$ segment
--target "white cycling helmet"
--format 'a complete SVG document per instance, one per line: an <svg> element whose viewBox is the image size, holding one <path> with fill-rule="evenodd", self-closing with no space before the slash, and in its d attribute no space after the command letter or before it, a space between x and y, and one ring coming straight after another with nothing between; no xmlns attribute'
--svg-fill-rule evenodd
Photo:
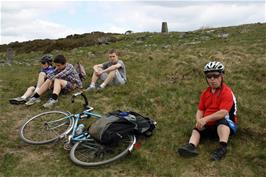
<svg viewBox="0 0 266 177"><path fill-rule="evenodd" d="M224 73L224 65L221 63L216 61L212 61L208 63L207 63L204 68L204 72L205 74L209 72L213 72L216 71L222 73Z"/></svg>

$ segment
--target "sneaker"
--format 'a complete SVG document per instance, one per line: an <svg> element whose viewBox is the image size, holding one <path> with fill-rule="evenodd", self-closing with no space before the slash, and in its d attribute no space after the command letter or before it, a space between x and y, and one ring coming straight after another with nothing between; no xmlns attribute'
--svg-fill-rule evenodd
<svg viewBox="0 0 266 177"><path fill-rule="evenodd" d="M227 149L228 148L223 147L219 147L219 148L215 150L211 157L211 161L212 160L216 161L221 159L226 155Z"/></svg>
<svg viewBox="0 0 266 177"><path fill-rule="evenodd" d="M194 146L190 144L187 144L178 149L178 152L180 156L185 157L193 157L198 155L198 151L197 150Z"/></svg>
<svg viewBox="0 0 266 177"><path fill-rule="evenodd" d="M39 103L41 101L40 98L31 97L25 104L28 106L30 106L36 103Z"/></svg>
<svg viewBox="0 0 266 177"><path fill-rule="evenodd" d="M58 102L58 100L55 100L51 98L44 104L43 103L43 107L48 108L52 107L52 106Z"/></svg>
<svg viewBox="0 0 266 177"><path fill-rule="evenodd" d="M19 104L23 104L27 102L27 99L25 99L21 97L16 97L18 98L12 98L9 100L10 104L14 104L18 105Z"/></svg>

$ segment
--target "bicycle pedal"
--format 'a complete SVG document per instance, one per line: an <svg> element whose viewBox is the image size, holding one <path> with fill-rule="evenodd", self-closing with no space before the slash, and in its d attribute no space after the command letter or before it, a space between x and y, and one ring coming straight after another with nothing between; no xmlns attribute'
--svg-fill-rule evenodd
<svg viewBox="0 0 266 177"><path fill-rule="evenodd" d="M65 143L64 145L64 149L68 151L70 151L72 149L73 145L70 143Z"/></svg>

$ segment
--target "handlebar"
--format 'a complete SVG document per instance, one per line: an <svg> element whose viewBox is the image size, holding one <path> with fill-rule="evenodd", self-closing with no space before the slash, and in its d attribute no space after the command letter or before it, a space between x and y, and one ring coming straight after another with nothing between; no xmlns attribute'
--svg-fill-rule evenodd
<svg viewBox="0 0 266 177"><path fill-rule="evenodd" d="M80 96L82 96L84 101L84 105L83 103L84 109L90 108L88 104L88 100L84 93L81 91L82 92L78 92L72 95L71 100L72 103L74 103L74 101L75 97Z"/></svg>

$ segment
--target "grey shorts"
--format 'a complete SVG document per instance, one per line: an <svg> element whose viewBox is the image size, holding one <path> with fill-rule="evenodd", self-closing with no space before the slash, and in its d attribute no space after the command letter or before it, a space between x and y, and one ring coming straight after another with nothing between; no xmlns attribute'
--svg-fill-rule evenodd
<svg viewBox="0 0 266 177"><path fill-rule="evenodd" d="M125 79L122 77L118 70L116 70L116 75L110 84L113 85L122 85L126 83ZM105 81L108 75L108 73L103 73L102 75L101 73L100 79L104 81L104 79Z"/></svg>

